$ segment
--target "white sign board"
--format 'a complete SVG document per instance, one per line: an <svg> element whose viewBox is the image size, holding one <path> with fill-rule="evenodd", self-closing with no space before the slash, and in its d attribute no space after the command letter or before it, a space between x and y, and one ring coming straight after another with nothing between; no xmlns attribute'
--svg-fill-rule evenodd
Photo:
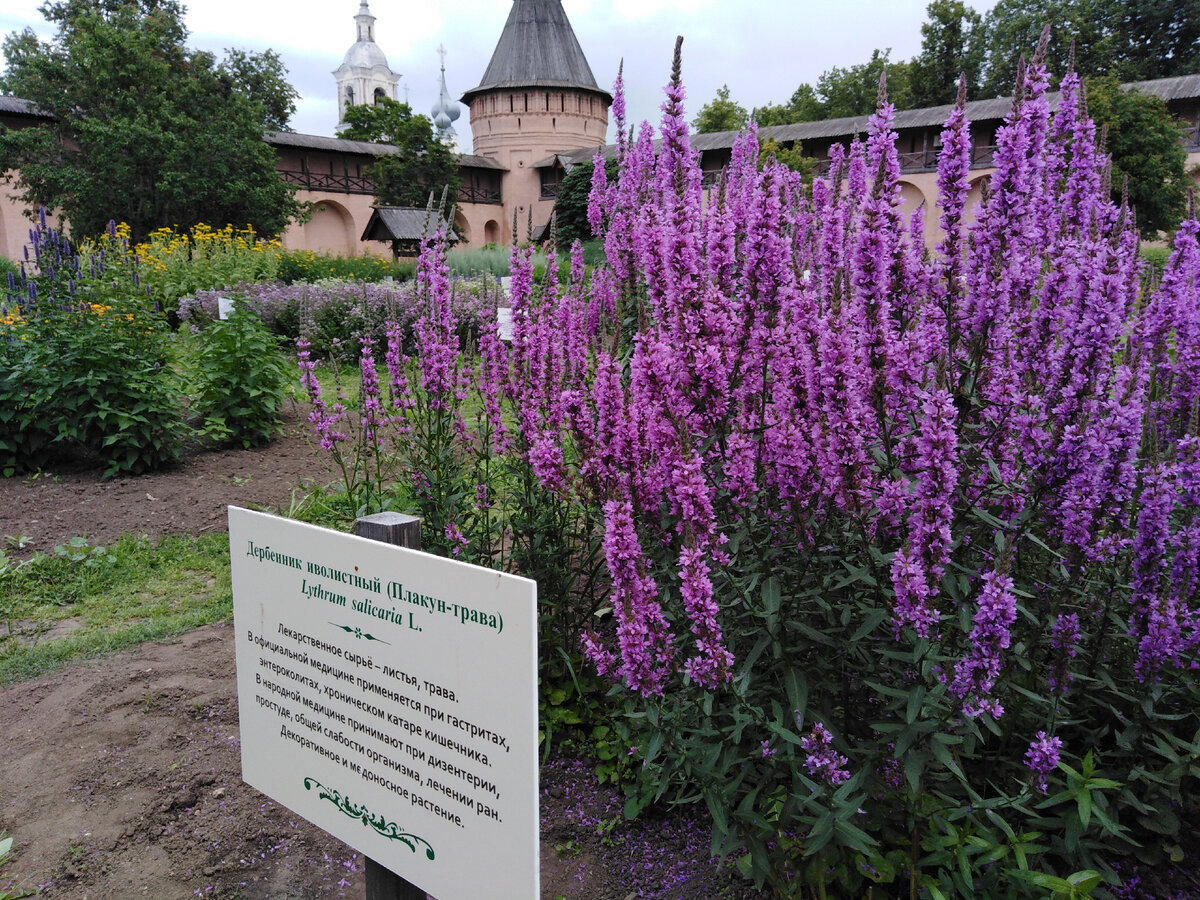
<svg viewBox="0 0 1200 900"><path fill-rule="evenodd" d="M522 578L282 518L230 507L229 520L243 775L246 782L440 900L481 897L524 900L539 897L536 639L536 583Z"/></svg>
<svg viewBox="0 0 1200 900"><path fill-rule="evenodd" d="M234 298L218 297L218 318L221 320L227 320L233 313L235 306Z"/></svg>
<svg viewBox="0 0 1200 900"><path fill-rule="evenodd" d="M513 310L509 307L498 307L496 311L497 324L500 340L511 343L514 334L513 325Z"/></svg>

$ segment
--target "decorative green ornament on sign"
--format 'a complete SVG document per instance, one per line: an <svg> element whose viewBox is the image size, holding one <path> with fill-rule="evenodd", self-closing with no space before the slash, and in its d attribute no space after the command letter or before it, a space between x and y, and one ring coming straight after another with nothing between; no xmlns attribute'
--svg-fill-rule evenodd
<svg viewBox="0 0 1200 900"><path fill-rule="evenodd" d="M326 787L314 778L306 777L304 781L305 790L311 790L315 787L320 798L329 800L350 818L358 819L384 837L404 843L415 853L418 843L426 845L425 855L429 861L435 860L435 852L429 842L418 836L400 831L398 824L389 822L384 817L371 814L367 806L358 807L347 797L342 796L341 792L334 788Z"/></svg>

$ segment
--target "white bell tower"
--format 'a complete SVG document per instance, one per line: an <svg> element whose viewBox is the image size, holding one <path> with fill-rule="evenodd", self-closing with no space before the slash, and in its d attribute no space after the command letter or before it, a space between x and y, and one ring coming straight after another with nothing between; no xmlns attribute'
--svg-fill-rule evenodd
<svg viewBox="0 0 1200 900"><path fill-rule="evenodd" d="M400 75L390 69L386 57L375 41L375 17L371 14L367 0L361 0L356 19L356 41L348 50L340 67L333 72L337 84L338 100L338 130L345 128L345 111L350 105L375 103L380 98L398 100L397 92Z"/></svg>

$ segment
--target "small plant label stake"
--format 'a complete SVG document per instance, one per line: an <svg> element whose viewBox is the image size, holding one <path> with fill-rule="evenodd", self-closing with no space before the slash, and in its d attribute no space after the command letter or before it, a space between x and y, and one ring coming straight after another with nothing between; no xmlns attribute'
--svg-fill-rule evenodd
<svg viewBox="0 0 1200 900"><path fill-rule="evenodd" d="M365 855L378 865L368 868L368 897L379 897L380 865L398 876L394 896L526 900L540 896L537 744L536 585L532 581L386 543L388 530L410 518L386 514L359 520L355 536L231 506L229 512L243 780Z"/></svg>

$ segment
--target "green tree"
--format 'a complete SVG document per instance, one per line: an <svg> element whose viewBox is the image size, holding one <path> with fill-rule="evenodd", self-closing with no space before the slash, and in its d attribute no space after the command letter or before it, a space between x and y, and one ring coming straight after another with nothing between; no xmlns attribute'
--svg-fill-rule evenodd
<svg viewBox="0 0 1200 900"><path fill-rule="evenodd" d="M702 107L692 124L698 133L708 133L728 131L738 131L745 127L750 118L748 111L741 105L730 99L730 88L724 84L717 92L716 97Z"/></svg>
<svg viewBox="0 0 1200 900"><path fill-rule="evenodd" d="M1119 198L1125 178L1128 177L1129 202L1136 208L1139 226L1144 234L1174 230L1184 213L1188 180L1185 173L1186 154L1179 140L1181 123L1170 114L1164 101L1153 95L1142 92L1122 89L1114 76L1088 79L1086 85L1089 112L1099 127L1107 127L1107 149L1113 161L1112 181L1114 196Z"/></svg>
<svg viewBox="0 0 1200 900"><path fill-rule="evenodd" d="M903 61L890 62L890 48L884 51L874 50L870 59L865 63L846 68L834 67L822 74L818 80L817 92L823 102L827 119L868 115L876 110L880 76L886 69L888 93L891 101L898 109L911 108L911 64Z"/></svg>
<svg viewBox="0 0 1200 900"><path fill-rule="evenodd" d="M1191 74L1200 70L1200 0L1000 0L985 19L987 65L984 90L991 95L1010 92L1019 57L1030 55L1045 24L1051 24L1051 40L1047 62L1052 74L1060 77L1066 72L1073 43L1076 71L1087 77L1112 75L1121 81L1145 80Z"/></svg>
<svg viewBox="0 0 1200 900"><path fill-rule="evenodd" d="M41 12L58 30L51 42L41 43L30 29L9 35L3 43L9 67L0 79L0 91L27 99L53 118L37 127L0 132L0 170L7 170L24 204L60 209L77 235L99 233L111 218L128 222L136 239L165 224L185 230L201 222L248 224L263 234L277 234L301 211L293 190L276 172L274 151L261 139L264 128L285 126L296 97L276 56L236 53L221 64L209 53L187 49L182 5L175 0L60 0L43 4Z"/></svg>
<svg viewBox="0 0 1200 900"><path fill-rule="evenodd" d="M560 247L569 248L576 239L586 243L594 238L588 220L588 204L594 170L594 162L589 160L572 167L566 174L560 186L555 205L555 213L557 224L557 239ZM614 183L619 174L619 165L617 159L607 159L606 164L606 173L610 183Z"/></svg>
<svg viewBox="0 0 1200 900"><path fill-rule="evenodd" d="M814 157L804 156L802 145L798 141L789 147L783 145L772 138L761 142L758 164L761 170L769 158L773 158L786 167L801 174L804 183L807 187L811 187L819 160Z"/></svg>
<svg viewBox="0 0 1200 900"><path fill-rule="evenodd" d="M826 118L824 105L811 84L803 83L797 87L788 103L784 105L769 104L753 110L752 117L759 126L781 125L820 120Z"/></svg>
<svg viewBox="0 0 1200 900"><path fill-rule="evenodd" d="M1020 58L1031 58L1047 23L1051 28L1046 63L1052 76L1060 77L1067 72L1073 45L1075 58L1075 69L1084 76L1112 74L1116 54L1115 39L1110 26L1112 4L1123 0L1000 0L985 18L986 64L982 94L987 97L1012 94Z"/></svg>
<svg viewBox="0 0 1200 900"><path fill-rule="evenodd" d="M965 73L968 95L973 96L979 85L984 59L982 16L959 0L934 0L927 7L927 19L922 28L922 52L912 61L911 80L911 104L915 107L949 104L955 102L960 75Z"/></svg>
<svg viewBox="0 0 1200 900"><path fill-rule="evenodd" d="M1146 80L1200 73L1200 0L1108 0L1109 27L1115 38L1115 75L1123 81Z"/></svg>
<svg viewBox="0 0 1200 900"><path fill-rule="evenodd" d="M366 173L376 184L376 197L381 205L408 207L425 207L431 193L441 196L443 189L448 188L450 203L454 202L460 182L457 159L450 147L436 136L433 124L427 116L413 113L409 105L387 98L380 98L374 105L362 104L349 106L345 113L346 126L338 135L346 139L389 144L395 147L395 154L379 156Z"/></svg>

